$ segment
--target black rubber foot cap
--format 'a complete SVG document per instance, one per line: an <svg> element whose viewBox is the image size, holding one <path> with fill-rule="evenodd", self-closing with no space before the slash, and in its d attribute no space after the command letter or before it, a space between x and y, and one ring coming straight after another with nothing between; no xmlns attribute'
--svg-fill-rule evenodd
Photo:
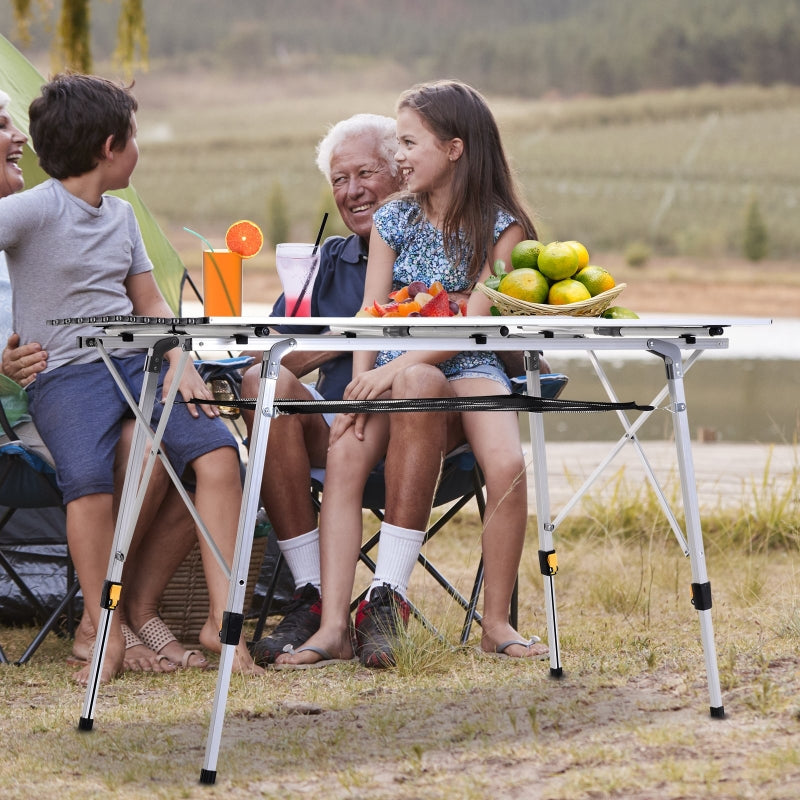
<svg viewBox="0 0 800 800"><path fill-rule="evenodd" d="M216 782L216 771L201 769L200 782L201 784L212 785Z"/></svg>

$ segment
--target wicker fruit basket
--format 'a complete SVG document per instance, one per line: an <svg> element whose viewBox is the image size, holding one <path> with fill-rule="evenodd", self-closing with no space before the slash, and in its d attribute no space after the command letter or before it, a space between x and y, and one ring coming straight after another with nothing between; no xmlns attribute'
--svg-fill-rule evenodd
<svg viewBox="0 0 800 800"><path fill-rule="evenodd" d="M488 287L482 283L477 283L476 288L484 293L499 310L505 315L600 316L612 303L626 287L624 283L616 286L587 300L561 305L554 305L534 303L520 300L501 293Z"/></svg>

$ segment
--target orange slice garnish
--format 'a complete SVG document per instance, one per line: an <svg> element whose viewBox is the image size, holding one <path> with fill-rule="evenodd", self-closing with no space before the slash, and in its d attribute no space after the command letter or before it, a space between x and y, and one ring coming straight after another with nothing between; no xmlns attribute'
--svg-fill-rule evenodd
<svg viewBox="0 0 800 800"><path fill-rule="evenodd" d="M258 254L262 248L264 241L263 233L258 225L248 220L241 220L232 224L228 229L225 237L226 245L229 251L239 254L243 258L251 258Z"/></svg>

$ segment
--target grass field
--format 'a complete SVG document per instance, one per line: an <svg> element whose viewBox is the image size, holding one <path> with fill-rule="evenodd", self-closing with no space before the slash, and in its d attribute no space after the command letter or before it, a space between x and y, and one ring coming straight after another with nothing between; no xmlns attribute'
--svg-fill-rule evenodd
<svg viewBox="0 0 800 800"><path fill-rule="evenodd" d="M540 237L546 240L578 238L594 250L623 252L631 242L646 241L660 254L700 257L741 254L741 227L749 200L756 198L768 229L771 257L792 259L800 248L800 231L793 223L800 200L800 165L796 145L800 131L800 90L787 88L705 87L691 91L676 91L617 98L525 101L490 96L509 154L540 225ZM283 190L295 238L313 239L324 208L331 209L328 187L314 165L314 147L329 124L362 110L392 115L395 97L406 85L402 75L369 82L380 89L346 85L333 78L288 78L284 84L260 84L210 75L161 75L156 72L136 80L142 158L133 182L181 251L191 255L196 242L185 238L184 225L218 241L231 221L247 216L268 227L267 197L277 183ZM341 222L331 221L329 232L341 231Z"/></svg>
<svg viewBox="0 0 800 800"><path fill-rule="evenodd" d="M395 670L373 672L350 663L321 670L272 672L259 679L233 678L222 737L216 786L198 785L216 679L216 673L130 674L101 689L92 734L76 731L85 692L73 685L64 659L71 645L51 635L29 666L2 669L2 797L18 800L44 795L77 800L98 796L119 800L146 798L383 798L394 800L521 797L553 800L714 798L759 800L794 799L800 794L800 620L797 474L791 487L777 498L765 483L761 503L704 519L718 661L726 719L712 720L697 616L689 600L690 567L647 494L590 503L574 523L560 529L557 586L564 678L550 679L546 662L501 661L475 653L476 630L467 648L452 647L462 622L452 602L417 569L410 595L445 633L444 644L413 623ZM467 592L480 550L477 518L463 514L456 529L428 545L426 553ZM528 557L520 574L520 627L527 633L547 634L536 558ZM0 629L8 655L19 652L30 631ZM784 535L772 536L775 513L783 522Z"/></svg>

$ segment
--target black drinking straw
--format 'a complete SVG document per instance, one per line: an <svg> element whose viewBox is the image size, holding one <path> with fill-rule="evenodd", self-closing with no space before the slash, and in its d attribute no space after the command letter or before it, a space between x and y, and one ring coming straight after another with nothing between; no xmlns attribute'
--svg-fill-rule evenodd
<svg viewBox="0 0 800 800"><path fill-rule="evenodd" d="M314 273L313 269L310 269L295 305L290 314L291 318L295 316L306 293ZM325 212L320 226L312 252L312 257L316 255L328 217L328 212Z"/></svg>

